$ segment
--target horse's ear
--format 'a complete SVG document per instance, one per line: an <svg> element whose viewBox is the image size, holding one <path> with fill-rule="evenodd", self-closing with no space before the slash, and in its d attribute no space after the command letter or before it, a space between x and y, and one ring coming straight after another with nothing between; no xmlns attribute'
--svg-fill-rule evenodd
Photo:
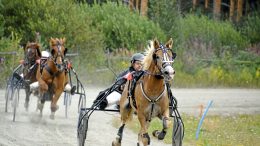
<svg viewBox="0 0 260 146"><path fill-rule="evenodd" d="M66 38L65 37L62 39L63 43L67 42L66 41Z"/></svg>
<svg viewBox="0 0 260 146"><path fill-rule="evenodd" d="M66 47L64 51L64 56L66 56L68 49Z"/></svg>
<svg viewBox="0 0 260 146"><path fill-rule="evenodd" d="M38 56L41 57L42 55L41 54L40 47L37 43L36 45L36 48Z"/></svg>
<svg viewBox="0 0 260 146"><path fill-rule="evenodd" d="M52 46L54 46L52 45L56 42L55 41L51 36L50 40L50 44L48 45Z"/></svg>
<svg viewBox="0 0 260 146"><path fill-rule="evenodd" d="M173 43L173 39L171 37L170 40L166 43L166 47L170 49L172 48Z"/></svg>
<svg viewBox="0 0 260 146"><path fill-rule="evenodd" d="M155 49L159 48L160 44L158 40L155 38L154 41L154 47Z"/></svg>
<svg viewBox="0 0 260 146"><path fill-rule="evenodd" d="M21 45L24 50L24 52L27 46L28 43L29 45L29 43L28 41L26 45L26 43L21 44Z"/></svg>

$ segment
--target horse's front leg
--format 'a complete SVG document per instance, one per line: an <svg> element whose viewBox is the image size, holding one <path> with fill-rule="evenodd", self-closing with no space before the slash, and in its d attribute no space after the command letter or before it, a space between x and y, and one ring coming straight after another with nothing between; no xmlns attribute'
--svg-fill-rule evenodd
<svg viewBox="0 0 260 146"><path fill-rule="evenodd" d="M40 96L38 100L37 107L38 110L39 108L40 112L40 116L42 116L43 107L45 102L45 100L43 96L45 92L46 93L48 90L48 85L43 81L39 81L39 88L40 86L39 90Z"/></svg>
<svg viewBox="0 0 260 146"><path fill-rule="evenodd" d="M27 112L29 107L29 102L30 98L29 98L31 94L30 87L26 85L25 90L26 96L24 106L26 110Z"/></svg>
<svg viewBox="0 0 260 146"><path fill-rule="evenodd" d="M150 137L147 131L148 128L150 123L145 117L143 114L138 114L138 119L140 123L141 128L139 133L138 136L138 141L137 146L140 146L141 141L142 142L144 146L149 146L150 144Z"/></svg>
<svg viewBox="0 0 260 146"><path fill-rule="evenodd" d="M167 131L169 124L169 110L166 110L166 113L165 111L162 117L161 116L162 121L163 129L160 131L157 130L153 131L153 136L157 137L159 141L160 140L163 140L167 132Z"/></svg>
<svg viewBox="0 0 260 146"><path fill-rule="evenodd" d="M58 110L59 106L58 107L57 103L63 91L63 89L62 88L58 88L54 94L51 102L51 113L50 118L53 119L54 119L55 112Z"/></svg>
<svg viewBox="0 0 260 146"><path fill-rule="evenodd" d="M113 143L112 141L112 146L121 146L121 142L123 137L123 132L125 125L126 122L132 118L133 109L129 106L129 103L127 98L125 98L121 97L120 106L121 123L121 125L119 129L118 130L117 136L115 141L114 139Z"/></svg>

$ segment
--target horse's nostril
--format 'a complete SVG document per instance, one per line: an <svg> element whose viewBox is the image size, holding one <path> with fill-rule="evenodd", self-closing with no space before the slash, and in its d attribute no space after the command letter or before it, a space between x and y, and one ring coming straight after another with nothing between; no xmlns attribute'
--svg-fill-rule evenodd
<svg viewBox="0 0 260 146"><path fill-rule="evenodd" d="M170 73L167 71L165 71L164 74L168 75Z"/></svg>
<svg viewBox="0 0 260 146"><path fill-rule="evenodd" d="M175 71L173 71L173 74L175 74Z"/></svg>

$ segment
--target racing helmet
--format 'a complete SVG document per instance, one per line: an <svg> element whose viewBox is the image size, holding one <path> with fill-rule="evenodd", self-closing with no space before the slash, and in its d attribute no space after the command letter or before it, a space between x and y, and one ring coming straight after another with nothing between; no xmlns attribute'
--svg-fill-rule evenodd
<svg viewBox="0 0 260 146"><path fill-rule="evenodd" d="M134 63L136 61L143 61L144 57L144 55L140 53L135 53L131 58L131 63Z"/></svg>

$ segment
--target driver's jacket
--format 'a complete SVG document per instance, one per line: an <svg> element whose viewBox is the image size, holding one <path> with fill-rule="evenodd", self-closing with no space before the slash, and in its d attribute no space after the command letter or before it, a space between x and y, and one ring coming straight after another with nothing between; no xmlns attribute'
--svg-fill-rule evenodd
<svg viewBox="0 0 260 146"><path fill-rule="evenodd" d="M129 67L128 69L120 73L117 78L116 81L120 86L115 90L118 92L121 94L122 94L123 89L122 85L123 87L127 81L128 80L123 77L129 73L133 72L133 77L134 79L138 77L142 74L143 71L134 71L136 70L132 67Z"/></svg>

